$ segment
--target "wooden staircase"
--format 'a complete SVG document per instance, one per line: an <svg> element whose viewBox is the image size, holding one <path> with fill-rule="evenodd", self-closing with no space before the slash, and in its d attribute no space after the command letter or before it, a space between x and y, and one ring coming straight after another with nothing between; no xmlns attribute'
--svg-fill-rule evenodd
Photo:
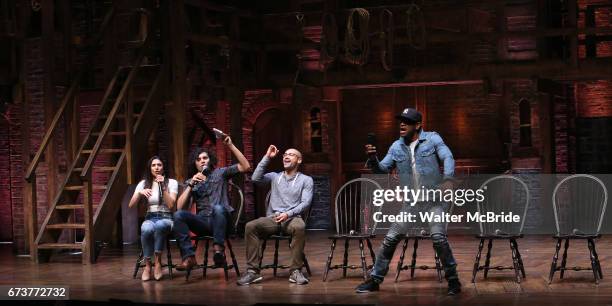
<svg viewBox="0 0 612 306"><path fill-rule="evenodd" d="M146 161L141 158L134 158L140 152L145 152L149 136L157 125L168 76L166 65L143 65L144 60L150 53L153 35L147 35L137 48L136 57L130 66L119 67L107 87L100 104L98 112L87 134L74 154L65 179L59 186L54 199L49 199L48 212L39 230L37 230L36 201L36 169L51 137L57 129L59 120L63 115L74 116L79 114L67 114L66 108L78 113L78 107L75 97L80 81L80 75L73 82L45 135L42 144L27 170L26 202L28 239L30 256L37 262L47 261L53 253L62 250L82 250L82 262L86 264L95 262L100 249L99 244L109 240L121 206L122 199L129 184L134 182L134 169L142 169ZM58 175L53 172L47 175Z"/></svg>

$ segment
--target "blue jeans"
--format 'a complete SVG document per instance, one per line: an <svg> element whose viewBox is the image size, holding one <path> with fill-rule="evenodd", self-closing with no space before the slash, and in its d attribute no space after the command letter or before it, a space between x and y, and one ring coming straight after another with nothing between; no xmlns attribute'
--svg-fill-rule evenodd
<svg viewBox="0 0 612 306"><path fill-rule="evenodd" d="M375 279L382 282L389 269L389 265L393 256L393 254L398 244L407 236L413 235L421 229L407 222L393 224L386 235L380 248L370 275ZM434 222L430 222L428 225L434 249L439 257L445 272L445 277L447 280L458 279L456 268L456 262L447 238L447 234L446 223ZM425 210L432 212L436 215L442 214L447 208L443 205L438 205L434 204L428 206Z"/></svg>
<svg viewBox="0 0 612 306"><path fill-rule="evenodd" d="M172 231L173 222L171 218L165 217L161 214L155 213L148 213L144 221L141 226L141 242L144 258L150 258L153 256L153 252L160 253L165 249L168 234Z"/></svg>
<svg viewBox="0 0 612 306"><path fill-rule="evenodd" d="M213 205L212 214L208 216L201 213L195 214L188 211L182 210L177 211L174 215L174 231L179 244L183 260L191 256L195 256L195 249L191 241L189 234L190 231L198 235L210 235L214 237L213 243L223 247L224 245L229 217L227 210L222 205Z"/></svg>

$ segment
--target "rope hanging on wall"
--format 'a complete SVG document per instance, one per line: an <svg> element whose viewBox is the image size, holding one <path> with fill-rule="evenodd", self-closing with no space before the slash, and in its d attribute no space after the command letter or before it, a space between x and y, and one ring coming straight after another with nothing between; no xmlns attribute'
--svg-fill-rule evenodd
<svg viewBox="0 0 612 306"><path fill-rule="evenodd" d="M380 14L380 21L382 46L381 55L381 62L383 67L386 71L390 71L393 64L393 55L394 33L394 24L393 15L391 11L385 8Z"/></svg>
<svg viewBox="0 0 612 306"><path fill-rule="evenodd" d="M370 47L368 26L369 28L369 13L366 9L360 8L353 8L348 15L347 27L345 37L345 58L348 63L359 65L363 65L367 63ZM355 28L355 18L358 18L357 23L358 28Z"/></svg>
<svg viewBox="0 0 612 306"><path fill-rule="evenodd" d="M324 72L328 68L330 64L334 62L338 54L338 30L336 20L333 14L329 13L324 13L322 20L322 32L320 44L321 46L319 61L319 66Z"/></svg>
<svg viewBox="0 0 612 306"><path fill-rule="evenodd" d="M406 27L409 45L416 49L421 50L426 48L427 41L426 40L426 33L425 22L423 13L418 5L413 2L409 7L406 12L407 17L406 22Z"/></svg>
<svg viewBox="0 0 612 306"><path fill-rule="evenodd" d="M299 80L301 70L302 66L302 61L303 59L301 54L303 45L304 35L304 25L305 23L304 18L304 14L299 11L296 15L297 37L299 46L296 54L297 64L296 72L294 77L293 84L294 88Z"/></svg>

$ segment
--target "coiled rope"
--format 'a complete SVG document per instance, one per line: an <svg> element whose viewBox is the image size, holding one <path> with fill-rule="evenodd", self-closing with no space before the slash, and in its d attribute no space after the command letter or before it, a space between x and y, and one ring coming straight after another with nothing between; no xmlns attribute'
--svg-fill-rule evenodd
<svg viewBox="0 0 612 306"><path fill-rule="evenodd" d="M423 13L419 5L412 3L409 7L406 12L407 17L406 22L406 27L409 45L416 49L421 50L426 48L427 41L426 40L426 33L425 22Z"/></svg>
<svg viewBox="0 0 612 306"><path fill-rule="evenodd" d="M381 55L381 62L383 67L386 71L390 71L393 64L393 56L394 34L394 24L393 15L391 11L385 8L380 14L380 21L382 46Z"/></svg>
<svg viewBox="0 0 612 306"><path fill-rule="evenodd" d="M319 65L324 72L328 68L330 64L334 62L338 54L338 30L336 20L333 14L329 13L324 13L322 20L322 32L320 44L321 46L319 61Z"/></svg>
<svg viewBox="0 0 612 306"><path fill-rule="evenodd" d="M368 27L369 29L369 13L366 9L360 8L354 8L349 12L345 37L345 60L349 63L356 65L363 65L367 63L370 49L369 34ZM358 18L358 29L355 28L355 18Z"/></svg>

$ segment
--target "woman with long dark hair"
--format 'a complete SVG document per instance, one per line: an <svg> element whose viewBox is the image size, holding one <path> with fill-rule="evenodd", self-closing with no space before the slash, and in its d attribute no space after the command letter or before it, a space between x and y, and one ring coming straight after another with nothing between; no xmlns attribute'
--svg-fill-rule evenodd
<svg viewBox="0 0 612 306"><path fill-rule="evenodd" d="M178 190L178 184L176 180L165 177L164 164L158 156L153 156L147 163L147 167L144 172L142 179L137 186L129 204L130 208L136 205L142 200L146 200L147 213L144 221L141 226L141 241L145 265L145 268L142 274L142 280L147 282L151 277L151 259L154 255L154 268L153 275L156 280L161 280L162 274L161 254L166 246L167 235L171 233L173 224L172 215L172 210L175 206Z"/></svg>

